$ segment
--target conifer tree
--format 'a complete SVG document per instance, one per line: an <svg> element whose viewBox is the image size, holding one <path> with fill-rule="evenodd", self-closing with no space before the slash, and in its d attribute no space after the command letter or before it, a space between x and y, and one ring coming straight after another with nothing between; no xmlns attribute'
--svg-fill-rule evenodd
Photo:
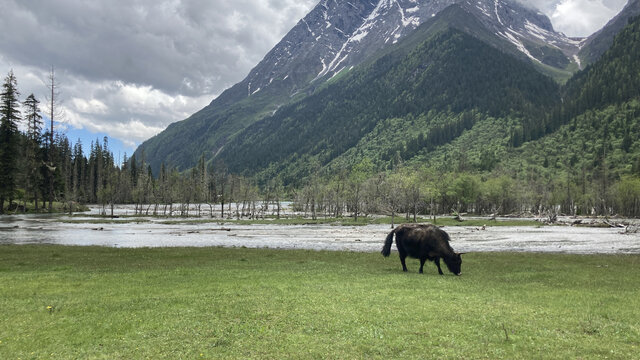
<svg viewBox="0 0 640 360"><path fill-rule="evenodd" d="M26 170L26 183L25 181L26 190L33 197L36 211L38 210L38 194L42 184L42 178L41 167L42 161L40 149L42 141L42 128L43 122L39 107L39 101L35 98L34 94L30 94L23 103L26 112L27 130L26 159L25 158Z"/></svg>
<svg viewBox="0 0 640 360"><path fill-rule="evenodd" d="M0 96L0 214L4 213L4 201L9 199L9 206L16 190L16 178L18 170L17 164L18 130L18 123L21 119L18 96L17 81L12 69L5 79Z"/></svg>

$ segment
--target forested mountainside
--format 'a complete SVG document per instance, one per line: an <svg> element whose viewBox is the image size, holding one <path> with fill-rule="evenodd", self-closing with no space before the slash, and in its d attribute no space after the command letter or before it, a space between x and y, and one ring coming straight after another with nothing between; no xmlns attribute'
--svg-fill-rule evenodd
<svg viewBox="0 0 640 360"><path fill-rule="evenodd" d="M638 97L640 93L640 36L639 17L629 18L629 23L615 38L612 45L602 56L600 60L583 71L577 74L566 84L563 109L566 118L581 114L586 110L602 108L611 104L619 104Z"/></svg>
<svg viewBox="0 0 640 360"><path fill-rule="evenodd" d="M535 70L566 80L578 67L574 62L574 56L578 51L579 42L554 31L548 17L514 0L405 0L387 1L356 0L345 2L323 0L283 38L248 75L244 80L230 88L204 108L187 119L170 125L165 131L146 141L134 153L138 159L145 158L157 174L161 163L183 170L193 167L203 154L209 162L219 157L220 151L250 125L272 114L278 109L314 93L333 77L378 57L380 53L410 36L419 25L439 17L443 11L452 5L462 8L473 18L472 26L467 26L465 31L488 42L504 51L535 65Z"/></svg>
<svg viewBox="0 0 640 360"><path fill-rule="evenodd" d="M511 57L475 38L454 28L442 30L416 46L405 57L392 52L371 64L353 70L315 94L299 102L280 109L276 114L251 126L224 148L220 154L232 172L251 174L265 170L264 178L282 175L286 183L296 182L341 156L350 149L366 141L375 144L386 143L375 148L375 154L371 154L377 168L384 169L391 167L397 153L404 159L412 158L419 150L432 149L451 141L473 125L479 114L501 117L513 116L521 120L525 117L543 117L546 109L550 109L559 98L559 86L549 78L533 70L531 65ZM403 131L392 126L393 120L423 125Z"/></svg>
<svg viewBox="0 0 640 360"><path fill-rule="evenodd" d="M317 107L305 102L280 112L270 120L252 126L246 141L255 141L264 146L259 154L237 150L236 156L246 155L253 169L260 169L263 163L272 163L258 174L264 180L280 176L287 182L302 179L311 171L328 176L343 173L364 159L369 159L373 170L395 169L399 166L430 169L440 173L476 174L479 184L483 178L505 176L530 186L530 191L539 193L541 203L550 195L562 200L565 210L579 207L583 214L596 207L604 208L615 200L610 190L621 181L640 175L640 83L640 52L640 21L636 18L620 34L601 60L579 73L562 88L545 78L530 77L534 72L526 72L527 66L454 29L444 31L425 42L401 61L385 76L375 72L374 85L363 86L370 91L378 90L397 95L394 79L407 79L407 73L414 74L416 69L408 66L430 49L441 55L428 58L442 60L430 70L443 69L444 79L431 72L425 78L434 79L427 90L415 91L417 82L410 93L372 101L358 110L364 114L352 131L355 142L343 154L330 158L337 140L326 136L325 130L337 123L345 133L340 139L350 136L346 123L353 124L351 117L340 118L333 108L350 109L358 100L349 87L361 88L359 81L365 81L364 76L385 63L385 57L363 70L359 78L357 70L318 93ZM281 148L267 146L273 138L251 139L274 130L260 127L274 126L278 135L300 151L298 155L273 161ZM522 70L517 86L525 89L520 102L508 98L498 89L506 89L497 68L502 68L514 77ZM447 66L459 68L465 50L478 54L488 53L497 57L475 57L478 68L462 67L455 77ZM301 112L310 130L299 127L292 119ZM495 63L494 72L478 71L483 64ZM375 118L376 109L386 109L376 115L384 119L368 123L367 119ZM322 111L341 99L347 106L332 105L326 114ZM423 108L409 105L411 100L427 105ZM454 97L446 98L447 94L459 94L464 106ZM393 109L415 109L401 115ZM510 88L512 97L519 88ZM515 69L505 65L512 60ZM415 98L416 94L423 94L424 98ZM487 98L477 94L487 92ZM361 137L356 131L366 132Z"/></svg>
<svg viewBox="0 0 640 360"><path fill-rule="evenodd" d="M640 215L640 73L640 17L636 17L615 39L611 47L600 60L579 73L562 89L563 99L548 116L548 121L557 127L537 140L524 141L517 135L521 131L517 122L509 118L482 117L473 127L451 142L433 151L424 151L404 164L408 167L446 174L458 174L453 178L462 177L480 199L481 185L496 186L493 179L504 186L503 190L511 193L512 204L524 201L533 205L532 210L552 204L561 205L561 211L568 214L608 214L616 212L635 216ZM507 210L509 201L505 200L503 210Z"/></svg>
<svg viewBox="0 0 640 360"><path fill-rule="evenodd" d="M564 124L552 134L514 150L512 156L507 156L508 167L524 175L524 168L531 167L534 173L544 174L563 201L565 212L577 205L584 213L593 208L604 209L616 201L624 203L626 208L640 212L640 203L632 192L640 191L638 179L640 175L640 17L635 17L618 35L600 60L578 74L567 84L563 103L553 116L559 117Z"/></svg>

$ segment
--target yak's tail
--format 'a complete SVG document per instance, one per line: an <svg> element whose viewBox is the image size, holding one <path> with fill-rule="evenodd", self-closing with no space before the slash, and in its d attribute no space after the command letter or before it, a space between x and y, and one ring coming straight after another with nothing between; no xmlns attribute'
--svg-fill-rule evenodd
<svg viewBox="0 0 640 360"><path fill-rule="evenodd" d="M395 229L390 232L386 238L381 254L385 257L387 257L390 255L392 243L393 243L393 237L395 233Z"/></svg>

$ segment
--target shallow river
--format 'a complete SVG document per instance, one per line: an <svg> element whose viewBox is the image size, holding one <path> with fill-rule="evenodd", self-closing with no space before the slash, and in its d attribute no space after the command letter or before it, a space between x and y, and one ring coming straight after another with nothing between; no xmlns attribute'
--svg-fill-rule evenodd
<svg viewBox="0 0 640 360"><path fill-rule="evenodd" d="M283 226L279 225L187 224L167 225L148 217L148 222L112 224L66 223L58 221L70 218L62 216L30 215L0 216L0 244L53 244L87 246L132 247L200 247L211 246L294 249L337 250L372 252L380 251L385 238L390 230L390 225L375 225L354 227L346 226L318 225ZM488 227L484 230L473 227L444 227L450 235L452 247L458 252L497 251L588 253L629 253L640 254L640 233L624 234L621 228L590 228L566 226L522 227Z"/></svg>

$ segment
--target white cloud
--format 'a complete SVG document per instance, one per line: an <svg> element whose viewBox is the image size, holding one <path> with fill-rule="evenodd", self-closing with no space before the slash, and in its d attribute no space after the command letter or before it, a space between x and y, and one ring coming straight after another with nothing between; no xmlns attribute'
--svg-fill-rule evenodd
<svg viewBox="0 0 640 360"><path fill-rule="evenodd" d="M171 123L186 118L206 105L226 88L241 80L318 0L121 0L99 1L70 0L60 1L36 0L0 0L0 72L4 75L13 67L23 96L32 92L44 103L46 91L45 81L51 66L55 67L67 126L104 133L122 140L127 144L138 143L158 133Z"/></svg>
<svg viewBox="0 0 640 360"><path fill-rule="evenodd" d="M549 17L556 31L562 32L569 36L576 37L587 37L601 28L614 16L619 13L627 2L627 0L516 0L523 4L537 8Z"/></svg>
<svg viewBox="0 0 640 360"><path fill-rule="evenodd" d="M121 140L126 147L130 148L134 148L141 143L140 142L149 138L164 130L164 127L153 127L137 119L132 119L126 122L117 122L113 123L95 122L91 120L86 120L81 123L79 129L86 129L93 133L106 133L111 137Z"/></svg>
<svg viewBox="0 0 640 360"><path fill-rule="evenodd" d="M622 9L626 1L583 0L562 0L556 5L554 10L550 17L556 30L563 32L568 35L585 37L590 35L601 28Z"/></svg>
<svg viewBox="0 0 640 360"><path fill-rule="evenodd" d="M309 0L266 1L248 0L121 0L99 1L70 0L62 1L33 0L2 0L0 19L0 52L7 58L20 64L42 68L53 66L93 81L120 80L124 82L151 86L166 93L196 96L206 93L218 93L242 79L248 72L307 11L315 1Z"/></svg>
<svg viewBox="0 0 640 360"><path fill-rule="evenodd" d="M66 119L69 124L77 128L85 128L93 132L105 133L122 140L127 144L138 143L156 134L161 131L174 121L184 119L210 102L212 95L207 94L199 96L170 95L149 86L141 86L133 84L126 84L120 81L95 83L86 81L77 81L74 85L69 87L75 93L71 101L63 103Z"/></svg>
<svg viewBox="0 0 640 360"><path fill-rule="evenodd" d="M106 114L108 111L108 107L101 101L96 99L92 99L88 100L81 98L73 98L72 101L73 106L81 112L85 114Z"/></svg>

